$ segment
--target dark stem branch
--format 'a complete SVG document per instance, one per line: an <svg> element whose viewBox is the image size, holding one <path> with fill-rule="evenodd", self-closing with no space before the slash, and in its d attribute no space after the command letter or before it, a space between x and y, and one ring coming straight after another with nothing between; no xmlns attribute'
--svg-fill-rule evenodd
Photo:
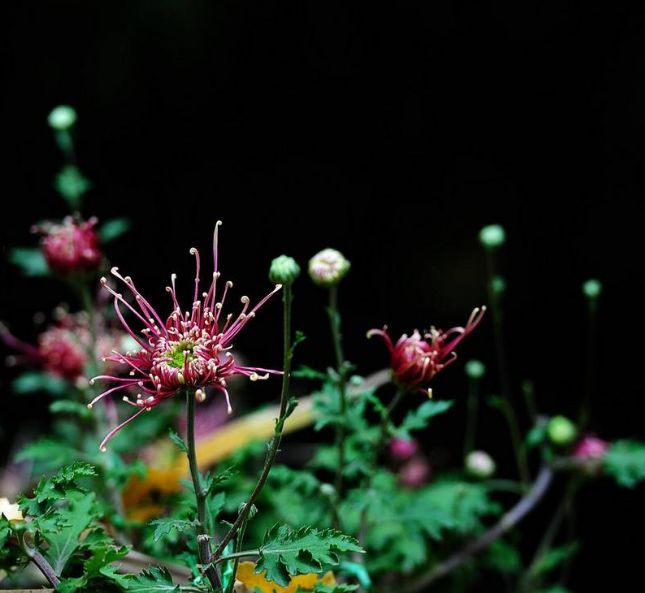
<svg viewBox="0 0 645 593"><path fill-rule="evenodd" d="M23 542L23 548L26 554L37 567L51 585L55 588L60 584L60 580L52 567L42 554L35 548Z"/></svg>
<svg viewBox="0 0 645 593"><path fill-rule="evenodd" d="M197 546L200 564L205 567L205 574L214 590L221 590L221 581L216 569L210 562L210 537L207 532L206 524L207 516L206 504L207 500L207 492L200 475L197 463L195 436L195 394L188 389L186 393L187 401L187 428L188 460L196 499L197 513Z"/></svg>
<svg viewBox="0 0 645 593"><path fill-rule="evenodd" d="M285 284L283 291L283 311L284 315L283 328L284 337L283 358L283 373L279 416L274 435L270 443L269 448L261 474L249 498L238 515L234 523L224 537L211 557L211 561L216 563L221 556L229 542L233 539L247 519L249 512L260 494L266 482L279 450L287 410L291 364L293 354L291 344L291 304L292 300L291 285Z"/></svg>
<svg viewBox="0 0 645 593"><path fill-rule="evenodd" d="M404 593L415 593L423 590L459 567L472 557L483 551L495 541L520 522L540 501L548 490L553 480L553 469L545 465L540 471L535 481L525 496L513 507L492 527L481 536L447 559L434 567L431 571L414 582L406 589Z"/></svg>

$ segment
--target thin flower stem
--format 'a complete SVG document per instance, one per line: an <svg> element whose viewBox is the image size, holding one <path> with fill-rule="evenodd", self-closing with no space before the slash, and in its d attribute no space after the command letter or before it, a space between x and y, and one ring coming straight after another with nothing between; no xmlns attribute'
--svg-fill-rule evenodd
<svg viewBox="0 0 645 593"><path fill-rule="evenodd" d="M578 489L579 483L575 476L572 476L567 484L566 491L550 521L538 546L531 562L525 572L520 585L520 591L525 592L531 591L536 584L540 565L551 548L564 520L568 515L572 507L573 500Z"/></svg>
<svg viewBox="0 0 645 593"><path fill-rule="evenodd" d="M239 551L219 557L218 559L213 561L213 564L217 564L232 560L238 560L242 558L259 556L261 550L257 549L253 549L251 550Z"/></svg>
<svg viewBox="0 0 645 593"><path fill-rule="evenodd" d="M99 362L97 350L98 332L95 309L90 289L87 283L81 282L78 286L78 293L84 309L87 314L90 332L89 359L88 370L91 377L99 374ZM110 475L115 466L114 452L110 449L101 456L102 465L106 476L104 483L108 497L115 511L119 518L125 518L125 509L121 493L116 482ZM97 410L92 416L97 437L101 440L108 429L106 423L105 412ZM119 531L114 535L119 543L130 544L130 538L125 534ZM90 397L92 397L92 392L90 387Z"/></svg>
<svg viewBox="0 0 645 593"><path fill-rule="evenodd" d="M283 372L279 415L274 434L270 444L263 468L255 487L236 519L234 523L224 537L211 557L211 562L217 562L222 555L227 545L238 532L242 525L246 521L253 504L261 493L277 455L287 414L291 365L293 354L291 343L291 317L292 299L291 284L284 284L283 291Z"/></svg>
<svg viewBox="0 0 645 593"><path fill-rule="evenodd" d="M52 567L42 554L35 548L23 541L22 542L22 546L25 553L36 566L51 585L56 589L60 583L60 580Z"/></svg>
<svg viewBox="0 0 645 593"><path fill-rule="evenodd" d="M470 377L468 381L467 412L463 455L464 459L474 449L476 437L477 425L477 415L479 404L479 380L475 378Z"/></svg>
<svg viewBox="0 0 645 593"><path fill-rule="evenodd" d="M593 392L596 351L597 317L598 299L589 299L588 304L588 317L587 340L583 400L579 417L579 428L584 429L590 420L591 410L591 403Z"/></svg>
<svg viewBox="0 0 645 593"><path fill-rule="evenodd" d="M339 417L339 421L336 426L335 442L338 458L334 483L335 495L332 504L333 519L334 527L340 528L340 519L338 511L338 503L342 496L343 486L343 477L345 465L346 414L347 404L346 365L342 343L341 318L338 306L338 294L337 285L329 288L329 304L328 311L335 356L336 368L338 375Z"/></svg>
<svg viewBox="0 0 645 593"><path fill-rule="evenodd" d="M487 288L491 312L494 333L496 353L502 398L505 403L505 417L509 426L510 434L520 478L526 487L530 482L530 474L525 450L522 446L521 434L516 413L512 404L512 395L510 375L508 367L503 329L503 322L501 304L498 292L494 289L493 282L495 275L495 262L493 253L491 249L485 249L487 272Z"/></svg>
<svg viewBox="0 0 645 593"><path fill-rule="evenodd" d="M552 484L554 472L550 466L544 465L526 495L514 506L492 527L481 536L467 545L444 561L436 565L427 573L411 583L411 585L404 589L405 593L416 593L424 590L462 565L472 557L488 548L494 542L519 523L540 502Z"/></svg>
<svg viewBox="0 0 645 593"><path fill-rule="evenodd" d="M210 562L210 537L207 532L206 522L207 518L206 502L208 493L199 472L196 453L195 430L195 393L187 389L186 393L187 401L187 443L188 447L187 456L195 494L197 511L197 546L200 564L205 567L205 573L212 587L217 591L221 590L221 582L218 572Z"/></svg>

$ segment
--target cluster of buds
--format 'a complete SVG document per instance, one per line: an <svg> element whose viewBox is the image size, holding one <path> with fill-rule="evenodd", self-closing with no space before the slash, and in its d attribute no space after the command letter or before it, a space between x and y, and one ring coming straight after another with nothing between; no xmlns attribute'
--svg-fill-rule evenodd
<svg viewBox="0 0 645 593"><path fill-rule="evenodd" d="M57 273L63 276L94 271L99 267L103 257L100 249L98 236L95 230L97 219L93 218L86 221L77 220L68 215L61 223L53 223L49 222L33 228L33 232L40 232L43 236L41 243L43 254L50 268Z"/></svg>

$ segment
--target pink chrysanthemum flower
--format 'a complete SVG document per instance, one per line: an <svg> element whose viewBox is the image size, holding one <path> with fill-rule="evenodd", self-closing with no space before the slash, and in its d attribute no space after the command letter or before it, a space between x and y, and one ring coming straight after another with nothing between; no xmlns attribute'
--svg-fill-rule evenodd
<svg viewBox="0 0 645 593"><path fill-rule="evenodd" d="M602 459L608 450L609 448L609 443L595 436L587 435L582 438L576 445L573 452L574 457L581 460L596 459Z"/></svg>
<svg viewBox="0 0 645 593"><path fill-rule="evenodd" d="M93 271L97 269L102 259L102 255L99 245L99 240L94 228L98 221L94 217L86 221L78 221L68 215L60 224L48 223L34 227L33 231L43 233L43 238L41 243L44 256L51 269L62 275L73 273Z"/></svg>
<svg viewBox="0 0 645 593"><path fill-rule="evenodd" d="M200 255L196 248L191 248L190 253L196 257L196 272L193 301L191 311L182 311L177 298L175 285L176 275L171 275L171 286L166 288L172 297L173 310L164 322L152 305L142 296L129 276L124 277L113 267L112 274L127 286L134 297L138 310L124 299L122 295L109 286L105 277L101 279L102 285L113 295L115 311L124 328L140 347L137 352L116 353L106 359L126 364L130 369L129 376L125 378L102 374L92 380L103 380L119 383L94 398L89 407L109 394L133 388L139 391L135 402L126 396L122 399L139 410L107 435L99 446L103 452L108 441L122 428L136 417L186 388L194 389L197 401L204 401L206 387L211 387L224 394L230 414L231 409L226 380L235 375L248 376L251 380L266 379L270 373L282 374L276 370L238 365L231 351L233 340L266 301L281 289L279 284L249 311L250 300L246 295L241 298L242 310L235 318L231 313L222 318L223 305L232 282L226 282L219 302L217 298L217 286L220 275L218 268L218 221L215 229L213 244L214 270L210 287L206 292L199 293L200 271ZM138 334L123 317L122 306L134 314L144 327Z"/></svg>
<svg viewBox="0 0 645 593"><path fill-rule="evenodd" d="M425 386L433 379L435 375L453 362L457 357L454 350L461 341L478 326L487 308L482 307L474 309L465 327L454 327L445 331L432 327L429 332L422 336L419 331L415 330L411 337L404 333L394 345L387 331L387 326L383 330L373 329L368 332L368 337L379 335L383 338L390 354L390 365L394 381L398 384L410 388L416 388L424 394L432 395L431 389Z"/></svg>

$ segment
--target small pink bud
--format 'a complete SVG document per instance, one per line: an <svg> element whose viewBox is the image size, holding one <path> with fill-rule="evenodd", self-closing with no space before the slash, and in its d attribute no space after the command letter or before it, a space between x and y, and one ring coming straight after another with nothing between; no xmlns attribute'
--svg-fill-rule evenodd
<svg viewBox="0 0 645 593"><path fill-rule="evenodd" d="M586 436L580 440L575 447L573 454L574 458L579 459L601 459L607 451L609 447L609 443L599 438L592 436Z"/></svg>
<svg viewBox="0 0 645 593"><path fill-rule="evenodd" d="M432 472L429 462L424 458L420 456L413 456L401 469L399 475L400 482L404 485L414 488L422 485L430 479Z"/></svg>
<svg viewBox="0 0 645 593"><path fill-rule="evenodd" d="M390 441L390 445L389 447L391 456L395 459L402 461L408 460L411 457L418 451L418 444L416 440L412 439L395 438Z"/></svg>

